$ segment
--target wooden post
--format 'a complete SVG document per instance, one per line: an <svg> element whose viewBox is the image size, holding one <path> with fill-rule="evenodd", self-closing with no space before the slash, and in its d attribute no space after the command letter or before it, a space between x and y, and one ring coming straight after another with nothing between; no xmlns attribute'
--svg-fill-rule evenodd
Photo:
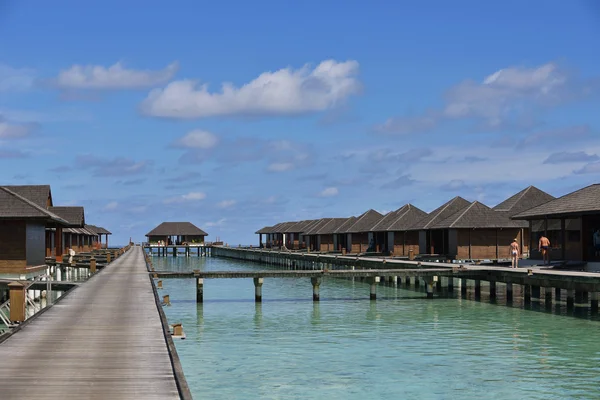
<svg viewBox="0 0 600 400"><path fill-rule="evenodd" d="M203 280L202 278L198 278L197 281L197 288L196 295L197 303L203 303Z"/></svg>
<svg viewBox="0 0 600 400"><path fill-rule="evenodd" d="M108 265L111 261L111 256L110 252L106 254L106 261Z"/></svg>
<svg viewBox="0 0 600 400"><path fill-rule="evenodd" d="M54 239L55 247L55 253L56 261L58 262L62 262L62 246L62 235L62 227L56 227L55 234L55 241Z"/></svg>
<svg viewBox="0 0 600 400"><path fill-rule="evenodd" d="M163 280L158 280L157 283L157 287L158 289L162 289L163 288L162 281Z"/></svg>
<svg viewBox="0 0 600 400"><path fill-rule="evenodd" d="M255 292L255 301L258 302L262 302L262 287L264 280L264 278L254 278Z"/></svg>
<svg viewBox="0 0 600 400"><path fill-rule="evenodd" d="M10 313L9 318L11 322L21 322L25 321L26 300L26 293L25 286L19 282L15 281L8 284L10 300Z"/></svg>
<svg viewBox="0 0 600 400"><path fill-rule="evenodd" d="M169 306L170 304L170 299L168 294L163 296L163 305L165 305Z"/></svg>
<svg viewBox="0 0 600 400"><path fill-rule="evenodd" d="M319 291L321 280L321 278L319 277L311 277L311 281L313 288L313 301L320 301L320 295Z"/></svg>
<svg viewBox="0 0 600 400"><path fill-rule="evenodd" d="M93 257L91 257L90 260L90 273L92 274L96 273L96 267L97 269L96 263L96 259Z"/></svg>
<svg viewBox="0 0 600 400"><path fill-rule="evenodd" d="M174 324L173 325L173 336L183 336L183 331L182 324L180 323L176 323Z"/></svg>

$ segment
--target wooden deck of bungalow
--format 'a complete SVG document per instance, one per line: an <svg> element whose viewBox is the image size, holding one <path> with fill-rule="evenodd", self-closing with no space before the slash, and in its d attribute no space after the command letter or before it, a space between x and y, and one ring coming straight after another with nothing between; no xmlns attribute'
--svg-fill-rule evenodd
<svg viewBox="0 0 600 400"><path fill-rule="evenodd" d="M0 345L0 399L44 398L63 399L97 398L118 399L167 399L191 398L185 382L156 292L149 277L142 249L137 245L105 267L102 272L95 275L41 315L25 323Z"/></svg>

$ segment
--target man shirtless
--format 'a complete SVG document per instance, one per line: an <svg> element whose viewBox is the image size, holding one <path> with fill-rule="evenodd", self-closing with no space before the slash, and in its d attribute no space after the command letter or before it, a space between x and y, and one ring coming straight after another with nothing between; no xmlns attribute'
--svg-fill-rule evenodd
<svg viewBox="0 0 600 400"><path fill-rule="evenodd" d="M545 263L550 264L549 256L549 252L550 242L548 238L543 235L539 238L538 250L542 253L544 265L547 264Z"/></svg>
<svg viewBox="0 0 600 400"><path fill-rule="evenodd" d="M520 251L519 252L519 247L516 237L510 245L511 259L512 261L511 268L518 268L518 262Z"/></svg>

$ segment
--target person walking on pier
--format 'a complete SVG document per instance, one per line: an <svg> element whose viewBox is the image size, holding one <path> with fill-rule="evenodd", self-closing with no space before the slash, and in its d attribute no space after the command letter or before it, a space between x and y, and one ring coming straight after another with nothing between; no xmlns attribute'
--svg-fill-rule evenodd
<svg viewBox="0 0 600 400"><path fill-rule="evenodd" d="M544 265L549 264L550 264L549 256L549 252L550 242L548 238L543 235L542 235L539 240L538 249L541 253L543 257L543 259Z"/></svg>
<svg viewBox="0 0 600 400"><path fill-rule="evenodd" d="M520 254L518 242L516 238L515 238L510 245L511 259L511 268L518 268L518 262Z"/></svg>

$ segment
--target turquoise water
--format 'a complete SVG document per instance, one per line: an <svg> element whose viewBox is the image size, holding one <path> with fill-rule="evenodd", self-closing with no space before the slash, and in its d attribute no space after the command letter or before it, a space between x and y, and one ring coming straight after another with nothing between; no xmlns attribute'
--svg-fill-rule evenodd
<svg viewBox="0 0 600 400"><path fill-rule="evenodd" d="M514 305L508 308L500 295L497 304L489 304L483 287L481 301L461 299L458 288L449 296L426 301L424 291L379 285L377 301L369 301L369 285L359 281L328 279L321 286L321 303L312 303L312 287L308 279L265 279L262 304L254 304L254 286L251 279L205 280L204 305L196 305L194 279L164 279L161 295L169 293L172 305L164 308L170 322L182 322L187 339L175 341L188 383L195 398L230 399L546 399L600 399L600 321L589 316L587 310L580 310L575 317L561 306L548 312L538 309L524 309L516 291ZM206 270L261 269L258 265L216 258L154 257L156 270Z"/></svg>

